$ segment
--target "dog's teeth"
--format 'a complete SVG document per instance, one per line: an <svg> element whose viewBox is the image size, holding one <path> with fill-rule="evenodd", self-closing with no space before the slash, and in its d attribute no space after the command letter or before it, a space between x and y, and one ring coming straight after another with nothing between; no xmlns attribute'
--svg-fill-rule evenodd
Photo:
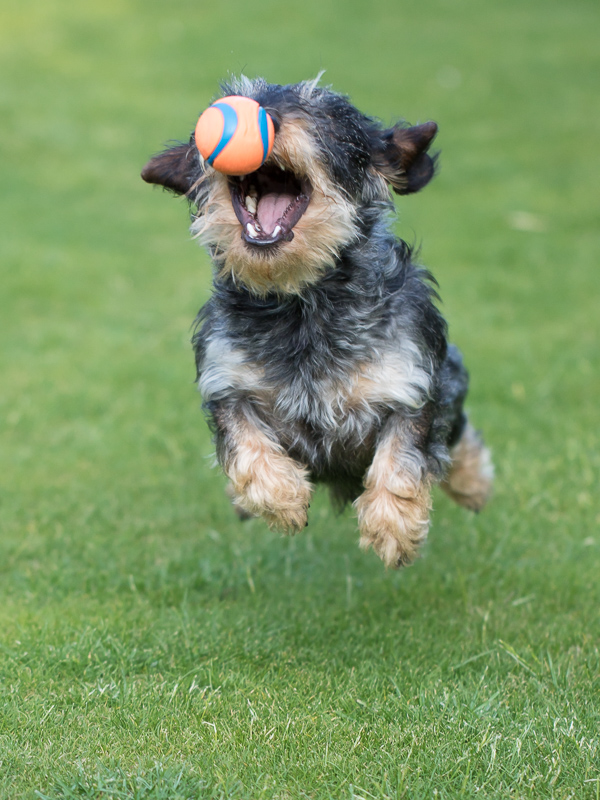
<svg viewBox="0 0 600 800"><path fill-rule="evenodd" d="M281 231L281 226L277 225L274 230L272 234L272 235L274 238L278 236Z"/></svg>
<svg viewBox="0 0 600 800"><path fill-rule="evenodd" d="M250 195L246 197L245 204L247 209L251 214L255 214L257 210L257 202L254 196Z"/></svg>
<svg viewBox="0 0 600 800"><path fill-rule="evenodd" d="M253 223L248 223L246 228L247 232L248 235L252 238L257 238L258 234L258 233L252 224Z"/></svg>

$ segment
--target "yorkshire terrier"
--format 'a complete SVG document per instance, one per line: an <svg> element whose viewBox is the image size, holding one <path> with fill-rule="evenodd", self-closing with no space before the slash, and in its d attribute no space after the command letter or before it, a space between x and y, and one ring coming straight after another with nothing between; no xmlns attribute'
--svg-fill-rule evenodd
<svg viewBox="0 0 600 800"><path fill-rule="evenodd" d="M403 123L388 128L357 110L347 98L311 81L285 86L240 77L222 86L223 94L254 98L273 117L276 133L272 153L262 167L242 177L228 177L209 166L199 154L193 137L152 158L142 172L143 179L185 196L193 209L191 232L208 247L215 269L213 296L199 313L193 338L200 392L215 435L217 458L230 481L230 494L241 515L259 515L276 528L295 533L305 526L314 483L325 482L338 509L351 501L357 509L361 548L372 547L388 566L411 563L428 532L432 484L437 481L458 504L478 512L491 493L493 471L489 452L462 410L469 382L459 351L447 342L447 325L435 304L434 278L411 260L411 248L389 230L394 206L390 189L401 196L421 190L435 174L436 156L427 153L438 129L434 121L411 127Z"/></svg>

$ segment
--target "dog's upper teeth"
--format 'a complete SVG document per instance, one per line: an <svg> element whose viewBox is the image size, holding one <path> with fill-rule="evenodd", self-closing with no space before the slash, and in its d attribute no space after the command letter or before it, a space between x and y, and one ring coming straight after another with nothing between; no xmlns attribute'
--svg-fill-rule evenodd
<svg viewBox="0 0 600 800"><path fill-rule="evenodd" d="M255 196L248 195L245 200L245 204L247 209L251 214L255 214L257 210L257 201Z"/></svg>

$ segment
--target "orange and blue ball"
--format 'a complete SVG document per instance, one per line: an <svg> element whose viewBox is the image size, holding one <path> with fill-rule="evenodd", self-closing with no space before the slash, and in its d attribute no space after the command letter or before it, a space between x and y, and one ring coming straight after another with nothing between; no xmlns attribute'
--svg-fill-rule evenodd
<svg viewBox="0 0 600 800"><path fill-rule="evenodd" d="M228 96L216 102L203 112L198 121L195 131L195 139L198 149L204 160L218 171L228 175L245 175L258 169L270 155L273 147L275 132L273 120L260 104L251 98L239 96Z"/></svg>

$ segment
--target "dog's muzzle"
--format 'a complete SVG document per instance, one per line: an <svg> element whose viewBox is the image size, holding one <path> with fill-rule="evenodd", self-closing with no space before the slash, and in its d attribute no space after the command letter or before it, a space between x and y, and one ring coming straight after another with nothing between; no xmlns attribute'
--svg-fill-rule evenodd
<svg viewBox="0 0 600 800"><path fill-rule="evenodd" d="M233 209L242 226L242 237L250 246L265 247L292 240L294 236L293 229L308 207L312 188L307 180L301 180L290 171L271 165L265 165L253 173L228 180Z"/></svg>

